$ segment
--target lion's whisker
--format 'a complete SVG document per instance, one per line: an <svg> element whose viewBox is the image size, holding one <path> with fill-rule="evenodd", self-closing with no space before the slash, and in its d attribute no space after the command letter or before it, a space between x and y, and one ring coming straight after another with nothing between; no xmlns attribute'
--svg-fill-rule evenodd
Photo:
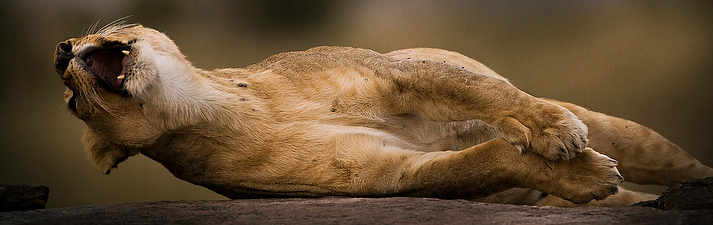
<svg viewBox="0 0 713 225"><path fill-rule="evenodd" d="M128 15L123 17L122 17L111 22L105 25L98 30L95 34L105 37L112 34L117 32L125 28L132 27L138 25L138 24L133 23L129 24L125 24L125 19L132 17L134 15Z"/></svg>

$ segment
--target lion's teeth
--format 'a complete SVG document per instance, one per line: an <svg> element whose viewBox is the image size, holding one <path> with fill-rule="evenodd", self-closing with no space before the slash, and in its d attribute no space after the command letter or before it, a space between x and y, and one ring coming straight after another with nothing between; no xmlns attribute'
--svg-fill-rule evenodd
<svg viewBox="0 0 713 225"><path fill-rule="evenodd" d="M130 51L126 50L122 50L121 52L126 55L129 55Z"/></svg>
<svg viewBox="0 0 713 225"><path fill-rule="evenodd" d="M125 79L125 75L119 75L121 76L117 76L117 80L121 80Z"/></svg>

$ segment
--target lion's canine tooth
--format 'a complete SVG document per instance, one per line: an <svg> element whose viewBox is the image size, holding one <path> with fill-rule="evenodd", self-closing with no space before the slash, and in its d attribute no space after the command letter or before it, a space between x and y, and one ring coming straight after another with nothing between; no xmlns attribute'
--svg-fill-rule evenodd
<svg viewBox="0 0 713 225"><path fill-rule="evenodd" d="M129 55L130 51L126 50L122 50L121 52L126 55Z"/></svg>
<svg viewBox="0 0 713 225"><path fill-rule="evenodd" d="M121 76L117 76L117 80L121 80L125 79L125 75L119 75Z"/></svg>

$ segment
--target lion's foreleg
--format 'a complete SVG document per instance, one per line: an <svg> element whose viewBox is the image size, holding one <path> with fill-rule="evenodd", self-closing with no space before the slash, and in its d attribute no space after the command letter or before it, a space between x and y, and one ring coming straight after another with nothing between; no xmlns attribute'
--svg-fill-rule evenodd
<svg viewBox="0 0 713 225"><path fill-rule="evenodd" d="M392 114L414 114L426 119L436 121L461 121L478 119L492 125L501 136L522 151L533 151L553 161L572 158L586 146L587 127L573 114L563 107L536 98L516 88L502 79L475 73L449 65L425 60L403 62L401 70L392 73L393 84L387 88L385 105L390 106Z"/></svg>
<svg viewBox="0 0 713 225"><path fill-rule="evenodd" d="M532 188L559 196L577 203L586 203L593 199L602 199L616 192L620 177L615 167L616 163L607 157L587 148L577 157L571 160L550 161L536 154L520 154L516 148L502 138L498 138L461 151L433 152L428 153L416 152L394 158L369 159L371 166L361 168L352 184L352 190L358 190L365 195L388 195L419 196L445 198L473 198L482 197L514 187Z"/></svg>
<svg viewBox="0 0 713 225"><path fill-rule="evenodd" d="M498 138L459 152L438 152L428 153L424 155L439 155L427 161L421 163L411 171L403 175L402 181L404 185L405 194L411 196L423 196L445 198L473 198L485 196L514 187L530 185L523 183L533 183L522 175L538 170L545 172L544 168L535 168L537 163L529 165L524 164L512 165L511 162L519 158L523 161L530 161L535 158L539 157L541 162L545 159L533 154L520 155L514 146L502 139Z"/></svg>

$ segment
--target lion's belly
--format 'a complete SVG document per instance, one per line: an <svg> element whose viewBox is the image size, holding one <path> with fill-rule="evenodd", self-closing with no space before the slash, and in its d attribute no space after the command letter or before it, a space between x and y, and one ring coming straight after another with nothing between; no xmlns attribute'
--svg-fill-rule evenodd
<svg viewBox="0 0 713 225"><path fill-rule="evenodd" d="M425 152L442 151L458 151L484 142L497 137L498 133L493 127L479 120L474 120L458 122L437 122L427 120L415 115L409 114L391 116L386 118L373 119L361 118L351 118L348 123L342 124L347 126L337 126L335 130L341 130L340 133L362 132L368 130L371 135L381 138L385 142L402 148Z"/></svg>
<svg viewBox="0 0 713 225"><path fill-rule="evenodd" d="M477 120L464 121L460 122L436 122L423 119L412 115L401 116L392 120L400 125L401 128L392 127L386 131L411 142L419 146L418 150L427 152L438 151L445 151L449 150L458 151L484 142L496 137L497 133L495 129L481 121Z"/></svg>

